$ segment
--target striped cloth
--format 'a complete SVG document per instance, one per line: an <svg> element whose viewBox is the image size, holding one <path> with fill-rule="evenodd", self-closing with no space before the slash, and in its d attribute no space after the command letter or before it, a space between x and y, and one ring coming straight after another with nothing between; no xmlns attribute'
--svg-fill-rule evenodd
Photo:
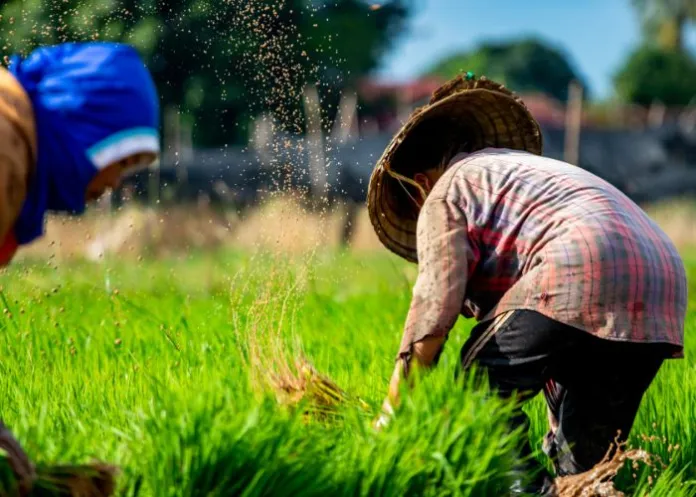
<svg viewBox="0 0 696 497"><path fill-rule="evenodd" d="M524 152L496 149L487 149L470 155L457 156L445 174L438 180L420 212L417 231L419 270L399 355L409 355L413 344L431 336L446 337L460 314L481 321L491 319L507 311L521 309L534 310L550 318L605 339L634 342L674 344L674 357L683 357L683 335L687 296L687 284L683 263L671 241L641 209L616 188L581 168Z"/></svg>

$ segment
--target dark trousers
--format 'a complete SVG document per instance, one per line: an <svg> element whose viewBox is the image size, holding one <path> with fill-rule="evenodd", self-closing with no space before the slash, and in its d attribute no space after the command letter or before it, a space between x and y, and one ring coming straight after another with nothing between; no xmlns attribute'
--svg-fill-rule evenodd
<svg viewBox="0 0 696 497"><path fill-rule="evenodd" d="M558 477L587 471L602 459L615 441L625 441L631 429L642 398L658 371L663 361L673 351L669 345L618 342L601 339L548 318L536 312L523 310L509 313L491 322L484 322L477 325L462 350L462 365L464 370L474 364L488 375L490 386L506 399L516 394L519 401L516 412L511 421L513 428L529 428L529 420L521 408L522 404L544 390L550 417L557 426L557 430L551 430L544 440L544 451L551 457ZM529 441L525 439L521 455L530 457L532 453Z"/></svg>

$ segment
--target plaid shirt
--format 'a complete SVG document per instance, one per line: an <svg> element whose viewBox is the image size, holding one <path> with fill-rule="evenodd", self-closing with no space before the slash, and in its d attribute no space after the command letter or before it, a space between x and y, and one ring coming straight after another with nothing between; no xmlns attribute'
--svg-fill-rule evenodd
<svg viewBox="0 0 696 497"><path fill-rule="evenodd" d="M458 156L433 188L420 212L417 230L419 270L399 356L408 354L413 344L431 336L447 336L460 314L485 321L511 310L528 309L605 339L622 341L672 344L676 346L674 357L683 357L683 334L687 295L687 285L683 263L671 241L641 209L616 188L583 169L555 160L517 151L488 149L468 156Z"/></svg>

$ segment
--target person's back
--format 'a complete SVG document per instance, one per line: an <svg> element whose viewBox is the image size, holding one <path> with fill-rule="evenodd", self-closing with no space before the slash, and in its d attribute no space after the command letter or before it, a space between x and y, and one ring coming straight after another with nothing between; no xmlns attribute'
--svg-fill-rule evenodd
<svg viewBox="0 0 696 497"><path fill-rule="evenodd" d="M615 187L583 169L562 162L521 151L487 149L461 158L455 158L454 163L435 186L428 202L445 197L460 207L468 224L468 237L477 260L471 261L465 313L481 319L511 309L531 309L601 337L619 340L668 343L679 347L683 346L683 325L686 306L686 276L678 252L667 236L642 210ZM631 279L640 280L640 285L634 285Z"/></svg>

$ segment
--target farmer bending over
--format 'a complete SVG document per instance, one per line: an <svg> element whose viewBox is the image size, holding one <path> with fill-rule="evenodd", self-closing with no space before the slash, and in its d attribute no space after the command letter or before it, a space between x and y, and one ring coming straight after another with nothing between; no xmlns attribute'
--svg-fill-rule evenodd
<svg viewBox="0 0 696 497"><path fill-rule="evenodd" d="M542 136L538 125L519 98L499 84L469 75L457 78L436 91L428 105L416 111L391 143L376 166L369 186L368 203L371 220L383 245L402 257L418 264L418 277L384 411L389 413L399 399L399 384L415 364L426 368L435 364L448 335L460 314L478 321L460 354L463 369L475 364L488 374L491 387L506 399L516 392L519 405L544 390L548 406L550 428L543 445L559 476L583 473L601 460L620 432L620 441L627 438L643 396L665 359L683 357L683 330L687 296L685 272L680 256L670 240L638 206L609 183L573 165L542 157ZM554 495L551 475L529 463L522 467L510 494ZM513 428L529 426L520 406L512 420ZM529 442L524 441L523 456L532 454ZM539 474L531 483L523 474Z"/></svg>
<svg viewBox="0 0 696 497"><path fill-rule="evenodd" d="M45 216L48 211L83 214L87 202L98 198L108 189L116 188L125 174L152 163L159 155L159 114L158 97L151 76L134 49L124 45L105 43L62 44L39 49L24 59L13 57L8 70L0 69L0 266L8 265L18 247L32 242L43 234ZM3 426L0 445L10 453L12 467L25 485L31 483L33 469L20 447Z"/></svg>

